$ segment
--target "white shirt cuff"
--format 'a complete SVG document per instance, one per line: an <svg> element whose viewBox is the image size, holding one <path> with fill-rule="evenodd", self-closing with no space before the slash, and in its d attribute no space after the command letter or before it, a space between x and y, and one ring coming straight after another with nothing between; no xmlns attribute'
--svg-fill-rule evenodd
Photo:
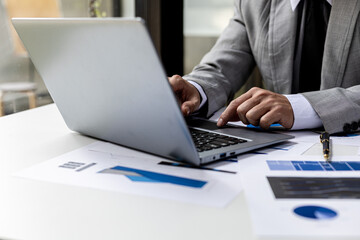
<svg viewBox="0 0 360 240"><path fill-rule="evenodd" d="M200 105L199 105L198 109L195 110L197 111L203 107L207 100L207 97L202 87L197 83L193 81L189 80L186 80L190 83L197 89L200 95L202 100L201 101Z"/></svg>
<svg viewBox="0 0 360 240"><path fill-rule="evenodd" d="M291 129L293 130L306 129L318 128L322 126L323 126L322 122L318 115L313 108L306 98L301 94L293 94L291 95L284 95L289 101L292 107L294 115L294 123Z"/></svg>

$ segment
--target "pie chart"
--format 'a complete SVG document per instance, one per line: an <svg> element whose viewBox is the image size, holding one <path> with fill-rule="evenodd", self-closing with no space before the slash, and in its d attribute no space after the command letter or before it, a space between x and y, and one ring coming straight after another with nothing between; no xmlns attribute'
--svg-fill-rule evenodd
<svg viewBox="0 0 360 240"><path fill-rule="evenodd" d="M294 209L294 213L299 216L310 219L319 220L327 220L335 218L338 215L337 212L329 208L318 206L310 205L308 206L301 206Z"/></svg>

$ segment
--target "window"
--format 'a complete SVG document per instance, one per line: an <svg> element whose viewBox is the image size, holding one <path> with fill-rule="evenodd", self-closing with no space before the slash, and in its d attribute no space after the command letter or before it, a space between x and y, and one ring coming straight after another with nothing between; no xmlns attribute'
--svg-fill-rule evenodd
<svg viewBox="0 0 360 240"><path fill-rule="evenodd" d="M0 104L0 115L6 115L33 107L47 104L53 102L41 78L34 67L28 55L11 24L11 17L80 17L99 16L104 17L121 16L134 16L134 0L44 0L0 0Z"/></svg>
<svg viewBox="0 0 360 240"><path fill-rule="evenodd" d="M233 15L233 0L185 0L184 5L184 35L185 39L184 44L185 48L184 57L184 72L188 73L199 63L201 59L211 48L215 43L222 31L226 26Z"/></svg>

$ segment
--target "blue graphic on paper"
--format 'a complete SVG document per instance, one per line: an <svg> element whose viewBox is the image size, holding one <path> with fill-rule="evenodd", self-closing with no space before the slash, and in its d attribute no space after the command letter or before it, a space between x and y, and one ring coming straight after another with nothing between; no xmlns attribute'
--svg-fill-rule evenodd
<svg viewBox="0 0 360 240"><path fill-rule="evenodd" d="M299 216L311 219L318 220L328 220L333 218L337 216L337 213L333 210L325 207L317 206L302 206L294 209L294 213L298 215Z"/></svg>
<svg viewBox="0 0 360 240"><path fill-rule="evenodd" d="M284 128L283 126L277 123L278 124L272 124L270 125L270 129L274 128L275 129ZM262 129L260 126L255 126L251 124L247 124L249 125L245 125L249 128Z"/></svg>
<svg viewBox="0 0 360 240"><path fill-rule="evenodd" d="M115 167L101 171L101 173L110 173L123 175L132 181L137 182L147 182L168 183L178 185L195 188L201 188L208 182L204 181L187 178L180 177L159 173L131 168L119 166L115 166Z"/></svg>
<svg viewBox="0 0 360 240"><path fill-rule="evenodd" d="M350 161L346 162L346 161L342 162L338 161L333 162L317 161L283 161L271 160L267 160L267 163L270 170L274 170L297 171L360 171L360 161L354 162Z"/></svg>

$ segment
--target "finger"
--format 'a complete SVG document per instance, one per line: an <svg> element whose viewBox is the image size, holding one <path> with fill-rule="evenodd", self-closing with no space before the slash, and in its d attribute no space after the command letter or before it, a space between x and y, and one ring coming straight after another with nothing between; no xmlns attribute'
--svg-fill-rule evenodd
<svg viewBox="0 0 360 240"><path fill-rule="evenodd" d="M200 94L196 88L194 86L193 90L193 94L191 94L189 101L191 104L189 105L191 113L192 112L193 112L197 110L198 110L199 106L200 106L201 100Z"/></svg>
<svg viewBox="0 0 360 240"><path fill-rule="evenodd" d="M256 87L253 87L245 93L231 102L220 117L218 122L218 126L222 126L228 122L229 121L237 121L241 120L244 124L249 124L249 122L246 118L245 116L247 111L256 105L257 105L260 100L261 102L261 98L263 98L263 94L264 90L260 88ZM255 96L254 100L249 102L243 106L241 105L243 104L250 99L254 98ZM235 116L235 112L236 112L238 116ZM240 108L238 107L241 106Z"/></svg>
<svg viewBox="0 0 360 240"><path fill-rule="evenodd" d="M234 120L237 121L241 120L240 121L243 123L247 125L249 124L249 122L246 117L246 111L245 113L243 109L242 111L242 105L240 105L239 107L238 105L237 111L236 109L237 115L239 120ZM232 121L231 119L228 121Z"/></svg>
<svg viewBox="0 0 360 240"><path fill-rule="evenodd" d="M200 104L200 101L198 97L195 96L197 95L193 95L187 98L190 98L186 100L181 104L181 110L184 116L188 116L191 113L197 110Z"/></svg>
<svg viewBox="0 0 360 240"><path fill-rule="evenodd" d="M268 112L270 111L271 106L268 105L264 103L260 103L252 108L247 112L245 117L249 123L255 126L257 126L260 124L260 120L262 116L263 116Z"/></svg>
<svg viewBox="0 0 360 240"><path fill-rule="evenodd" d="M293 123L292 116L285 114L281 112L276 109L273 109L267 113L263 116L261 117L260 122L260 126L265 129L267 129L273 124L277 123L281 125L285 128L289 129L292 127Z"/></svg>
<svg viewBox="0 0 360 240"><path fill-rule="evenodd" d="M181 111L184 116L186 116L190 115L191 111L189 105L184 103L181 105Z"/></svg>
<svg viewBox="0 0 360 240"><path fill-rule="evenodd" d="M268 129L271 125L275 123L279 123L280 122L282 117L281 118L281 113L273 109L263 115L260 119L260 124L259 122L260 127L264 129Z"/></svg>
<svg viewBox="0 0 360 240"><path fill-rule="evenodd" d="M272 122L274 123L278 123L282 126L287 129L291 129L293 125L294 122L293 115L286 115L282 114L279 118L279 120L277 121Z"/></svg>
<svg viewBox="0 0 360 240"><path fill-rule="evenodd" d="M172 86L174 92L176 92L180 91L184 88L185 84L185 81L181 76L177 75L173 75L172 77L168 78L171 86Z"/></svg>
<svg viewBox="0 0 360 240"><path fill-rule="evenodd" d="M190 115L190 113L194 112L196 109L195 104L191 101L188 101L184 102L181 106L181 110L184 116L186 116Z"/></svg>
<svg viewBox="0 0 360 240"><path fill-rule="evenodd" d="M225 125L228 121L240 121L237 111L238 106L248 99L251 98L251 94L248 94L248 92L244 94L232 101L230 103L226 109L224 111L219 118L219 119L216 125L220 127Z"/></svg>
<svg viewBox="0 0 360 240"><path fill-rule="evenodd" d="M233 108L228 106L221 115L218 120L217 125L219 127L220 127L224 126L227 122L232 121L238 121L240 120L238 115L236 111L236 109L234 112Z"/></svg>
<svg viewBox="0 0 360 240"><path fill-rule="evenodd" d="M257 108L255 107L259 105L261 100L259 98L251 97L252 98L248 99L244 102L238 106L237 110L236 110L240 120L245 124L259 124L255 121L259 119L249 119L248 116L249 111L253 110L254 108L257 109Z"/></svg>
<svg viewBox="0 0 360 240"><path fill-rule="evenodd" d="M186 89L186 84L182 77L178 75L173 75L173 76L168 78L171 86L176 97L178 101L178 103L184 115L189 115L187 114L189 110L188 108L183 108L182 105L186 100L186 96L187 94L185 93Z"/></svg>
<svg viewBox="0 0 360 240"><path fill-rule="evenodd" d="M269 111L260 118L260 126L265 129L268 129L271 125L272 124L278 123L284 127L285 128L290 129L294 123L294 119L292 109L288 109L281 105L277 105L272 107Z"/></svg>

